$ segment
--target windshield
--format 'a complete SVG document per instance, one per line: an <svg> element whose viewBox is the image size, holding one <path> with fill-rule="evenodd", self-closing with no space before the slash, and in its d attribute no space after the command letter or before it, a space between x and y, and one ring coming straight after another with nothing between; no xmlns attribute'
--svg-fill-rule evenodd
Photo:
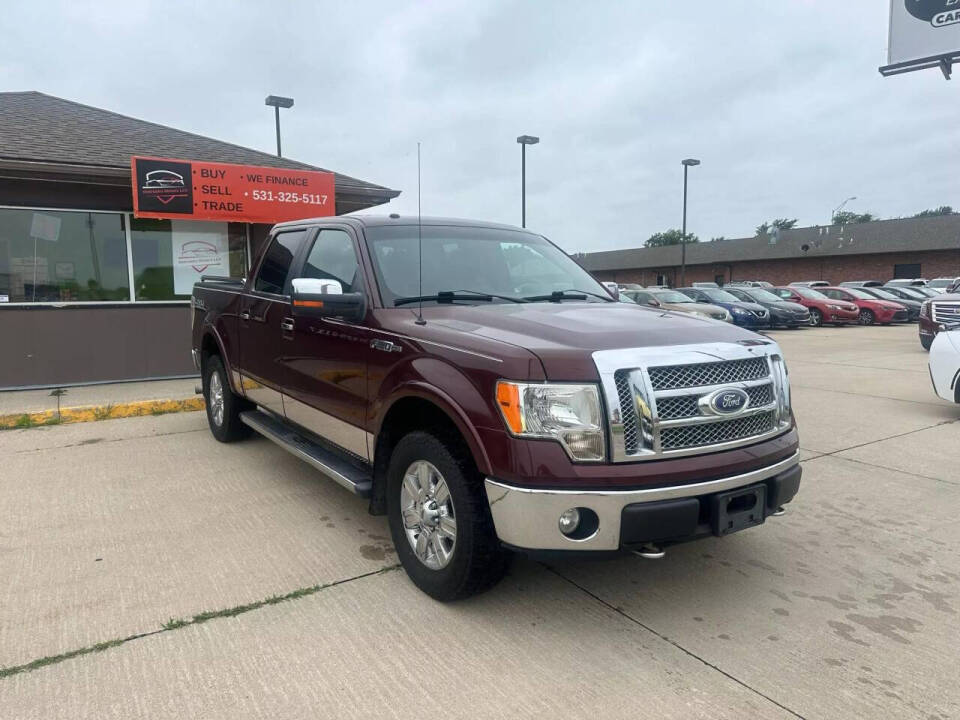
<svg viewBox="0 0 960 720"><path fill-rule="evenodd" d="M793 289L796 294L809 299L818 300L824 300L828 299L827 296L820 292L806 287L795 287Z"/></svg>
<svg viewBox="0 0 960 720"><path fill-rule="evenodd" d="M869 290L870 294L872 294L883 299L890 300L899 300L898 296L892 293L882 289L878 288L870 288Z"/></svg>
<svg viewBox="0 0 960 720"><path fill-rule="evenodd" d="M783 298L777 296L769 291L756 288L752 288L744 291L748 296L762 302L783 302Z"/></svg>
<svg viewBox="0 0 960 720"><path fill-rule="evenodd" d="M878 298L862 290L855 288L845 288L845 291L854 297L860 299L868 299L873 300Z"/></svg>
<svg viewBox="0 0 960 720"><path fill-rule="evenodd" d="M366 230L367 242L384 305L393 308L396 299L431 295L449 291L498 295L517 299L566 291L589 294L582 302L612 302L609 292L562 251L542 237L530 233L506 229L462 226L422 226L422 287L418 271L421 266L418 250L418 229L416 225L370 226ZM475 302L467 298L457 297L457 303ZM495 296L493 302L507 302ZM431 304L436 300L423 300Z"/></svg>
<svg viewBox="0 0 960 720"><path fill-rule="evenodd" d="M621 297L626 297L638 304L646 304L654 299L651 293L641 291L627 290L620 293Z"/></svg>
<svg viewBox="0 0 960 720"><path fill-rule="evenodd" d="M694 303L695 301L691 298L680 292L671 290L659 291L651 293L659 300L664 303L671 303L675 304L686 303Z"/></svg>
<svg viewBox="0 0 960 720"><path fill-rule="evenodd" d="M929 287L940 288L945 288L952 284L953 279L947 278L942 279L935 279L929 282L928 285Z"/></svg>
<svg viewBox="0 0 960 720"><path fill-rule="evenodd" d="M696 288L713 302L722 302L731 303L742 302L739 298L726 291L718 289L702 288Z"/></svg>

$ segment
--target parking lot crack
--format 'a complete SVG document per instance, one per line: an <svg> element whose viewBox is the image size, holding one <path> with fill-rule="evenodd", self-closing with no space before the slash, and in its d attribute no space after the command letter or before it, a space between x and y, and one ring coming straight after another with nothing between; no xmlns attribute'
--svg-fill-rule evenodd
<svg viewBox="0 0 960 720"><path fill-rule="evenodd" d="M58 654L39 658L26 663L0 669L0 680L11 676L29 672L87 655L99 653L144 638L171 632L219 618L232 617L263 608L267 606L291 601L310 596L325 590L359 580L387 573L400 568L398 563L376 570L328 583L304 587L280 595L276 595L260 600L223 609L198 613L189 618L172 618L162 624L161 628L110 640Z"/></svg>
<svg viewBox="0 0 960 720"><path fill-rule="evenodd" d="M548 565L543 565L547 570L587 595L613 612L672 646L750 692L760 697L796 718L806 720L804 716L781 703L690 650L630 615L621 608L613 605L585 587Z"/></svg>

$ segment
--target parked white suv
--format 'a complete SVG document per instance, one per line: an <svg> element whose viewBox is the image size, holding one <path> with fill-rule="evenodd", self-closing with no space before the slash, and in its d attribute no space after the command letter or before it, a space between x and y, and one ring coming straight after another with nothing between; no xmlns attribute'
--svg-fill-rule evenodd
<svg viewBox="0 0 960 720"><path fill-rule="evenodd" d="M956 284L960 279L957 277L940 277L929 281L926 286L927 287L939 293L947 292L949 288Z"/></svg>
<svg viewBox="0 0 960 720"><path fill-rule="evenodd" d="M936 337L933 341L930 349L929 366L931 378L936 394L948 401L960 403L960 323L955 323L946 326Z"/></svg>

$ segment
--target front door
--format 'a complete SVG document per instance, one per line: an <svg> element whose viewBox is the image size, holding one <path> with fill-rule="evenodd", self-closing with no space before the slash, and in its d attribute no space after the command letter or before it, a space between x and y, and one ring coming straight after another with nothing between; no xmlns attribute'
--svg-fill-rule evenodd
<svg viewBox="0 0 960 720"><path fill-rule="evenodd" d="M350 322L336 318L311 318L299 317L292 332L294 340L285 360L289 378L284 403L287 419L364 459L369 459L372 448L367 448L367 433L365 429L367 398L366 379L370 334L362 322ZM355 238L348 228L323 227L316 235L296 276L336 281L344 293L365 292Z"/></svg>
<svg viewBox="0 0 960 720"><path fill-rule="evenodd" d="M255 277L243 297L239 323L240 355L240 369L244 391L249 399L279 415L284 413L282 393L289 380L287 357L293 348L294 330L290 298L291 270L308 231L301 229L276 234L272 238Z"/></svg>

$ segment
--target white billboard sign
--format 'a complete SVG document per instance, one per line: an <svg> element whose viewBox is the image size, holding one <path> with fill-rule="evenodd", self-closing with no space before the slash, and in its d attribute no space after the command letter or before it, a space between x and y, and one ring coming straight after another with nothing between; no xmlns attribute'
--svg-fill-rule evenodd
<svg viewBox="0 0 960 720"><path fill-rule="evenodd" d="M882 74L887 75L940 66L944 68L945 74L949 74L950 62L956 58L960 58L960 0L891 0L888 57L888 65L880 69Z"/></svg>

